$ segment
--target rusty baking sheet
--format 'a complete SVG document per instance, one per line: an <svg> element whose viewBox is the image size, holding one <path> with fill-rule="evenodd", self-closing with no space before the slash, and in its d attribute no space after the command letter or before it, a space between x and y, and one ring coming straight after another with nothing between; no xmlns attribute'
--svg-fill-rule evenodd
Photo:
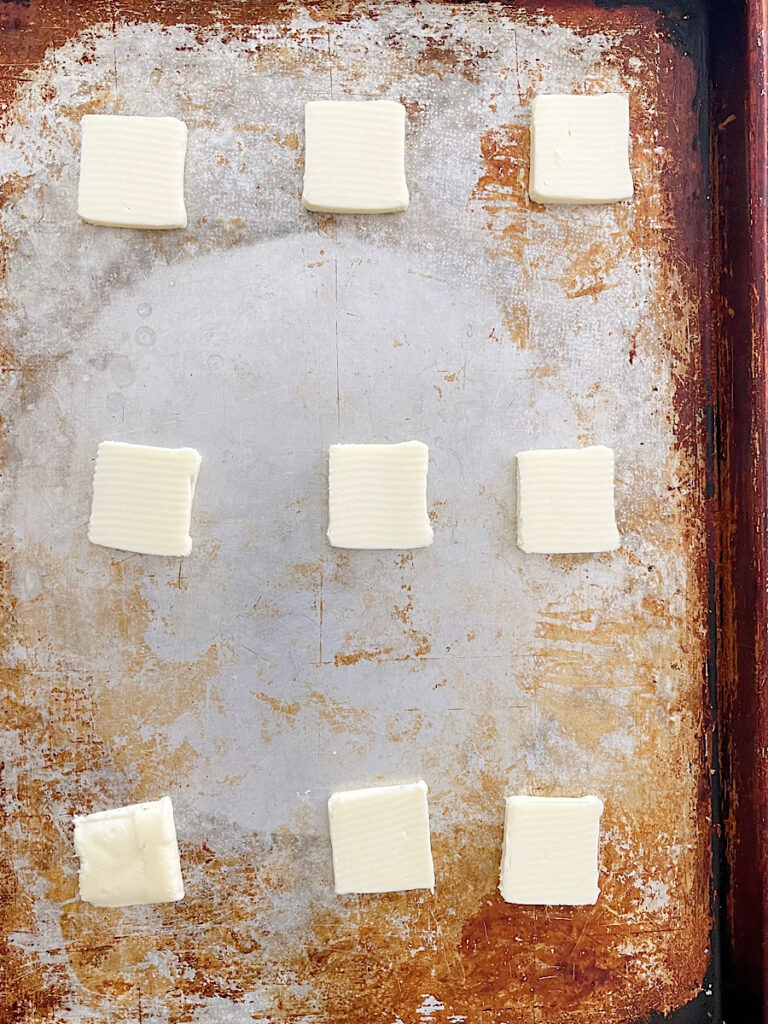
<svg viewBox="0 0 768 1024"><path fill-rule="evenodd" d="M3 1020L74 1022L493 1022L631 1022L688 1005L689 1020L712 1019L720 990L712 965L710 745L706 680L712 514L707 488L709 268L706 23L701 9L664 17L644 6L449 4L64 3L3 4L2 285L3 816ZM76 218L79 118L91 112L179 115L189 125L186 231L153 233L93 228ZM413 203L405 216L336 219L302 211L303 105L308 98L399 98L408 110L407 168ZM197 447L203 453L189 560L148 559L89 546L86 533L95 446L105 438ZM537 91L629 92L635 201L601 208L538 207L526 198L529 101ZM334 896L324 803L334 787L420 777L429 783L437 891L344 899ZM327 444L413 437L429 443L434 547L411 553L334 551L324 541ZM605 800L600 900L594 908L528 908L504 904L496 890L504 794L598 794ZM525 557L514 542L514 455L519 449L595 443L616 449L620 552L593 557ZM179 905L105 911L78 901L71 814L168 794L175 803L187 896Z"/></svg>

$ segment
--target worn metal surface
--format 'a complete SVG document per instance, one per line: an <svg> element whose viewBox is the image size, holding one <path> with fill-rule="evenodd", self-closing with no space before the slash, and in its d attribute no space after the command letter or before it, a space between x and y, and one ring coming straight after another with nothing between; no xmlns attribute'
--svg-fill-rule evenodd
<svg viewBox="0 0 768 1024"><path fill-rule="evenodd" d="M704 27L695 17L677 21L677 42L653 12L554 3L545 13L489 4L223 5L216 16L197 4L4 5L5 121L1 154L4 244L2 417L3 677L3 1020L237 1022L254 1020L623 1022L681 1005L701 990L708 959L709 805L704 686L707 596L703 338L709 292L697 59ZM152 234L82 225L75 214L79 118L86 112L177 114L188 123L187 231ZM408 110L409 213L385 218L321 218L301 210L302 106L308 97L402 98ZM95 446L104 438L198 447L204 458L195 504L193 556L183 562L125 555L88 545L85 533ZM586 209L536 207L526 199L528 102L536 91L630 91L634 202ZM429 782L437 892L339 899L333 893L324 801L335 786L422 777ZM407 554L332 551L324 540L326 451L330 442L412 438L429 443L434 547ZM496 890L504 793L599 794L605 801L600 900L594 908L541 909L504 905ZM514 453L521 448L594 443L615 447L621 552L593 557L526 557L514 546ZM188 897L177 906L104 911L78 902L71 814L169 793L175 805Z"/></svg>
<svg viewBox="0 0 768 1024"><path fill-rule="evenodd" d="M764 156L768 142L768 111L765 42L768 31L768 6L764 0L750 0L740 18L735 10L718 10L713 68L713 150L719 231L716 264L719 282L714 324L718 338L718 452L720 501L723 525L720 533L722 574L718 685L723 776L724 847L727 867L723 920L724 978L723 1008L725 1018L768 1022L768 693L765 682L768 675L768 569L766 441L768 426L767 358L768 172Z"/></svg>

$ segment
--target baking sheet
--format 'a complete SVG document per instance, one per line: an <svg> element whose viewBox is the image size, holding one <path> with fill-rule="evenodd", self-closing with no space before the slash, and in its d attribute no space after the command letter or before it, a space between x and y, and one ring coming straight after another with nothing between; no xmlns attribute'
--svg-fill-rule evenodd
<svg viewBox="0 0 768 1024"><path fill-rule="evenodd" d="M493 4L226 5L216 18L196 5L97 5L75 30L55 3L56 41L25 70L6 115L3 143L3 473L4 631L5 999L31 1019L63 1021L573 1021L628 1021L708 996L710 836L704 689L707 602L704 404L708 244L700 131L702 23L690 17L674 29L648 10L553 4L544 11ZM186 231L155 233L93 228L76 218L79 118L90 112L179 115L189 124ZM335 218L302 211L302 107L307 98L402 99L408 111L407 174L413 202L404 216ZM526 199L528 103L536 91L629 91L635 201L602 208L539 207ZM93 547L85 539L95 447L103 439L198 447L203 456L193 519L194 552L186 561L137 556ZM428 781L437 888L431 893L335 897L324 804L334 787L420 778ZM429 498L436 543L413 553L335 551L326 544L326 447L332 442L414 439L430 444ZM595 907L542 909L504 905L496 890L505 793L602 796L601 899ZM592 444L615 448L621 552L597 556L526 556L514 545L514 456L518 449ZM175 806L187 896L179 906L103 910L78 902L71 814L170 794Z"/></svg>

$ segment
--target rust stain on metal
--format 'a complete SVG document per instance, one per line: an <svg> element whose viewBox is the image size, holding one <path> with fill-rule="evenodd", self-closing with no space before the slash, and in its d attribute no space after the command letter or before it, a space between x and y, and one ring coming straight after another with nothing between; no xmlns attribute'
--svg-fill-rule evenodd
<svg viewBox="0 0 768 1024"><path fill-rule="evenodd" d="M384 659L393 654L393 648L368 648L370 649L357 650L349 652L337 652L334 656L334 663L338 666L346 666L355 665L362 661L371 661Z"/></svg>
<svg viewBox="0 0 768 1024"><path fill-rule="evenodd" d="M521 348L527 347L530 328L530 314L526 304L519 302L511 302L507 312L503 318L502 323L511 342Z"/></svg>
<svg viewBox="0 0 768 1024"><path fill-rule="evenodd" d="M668 810L638 806L619 822L607 813L601 859L605 873L599 905L586 908L528 908L505 905L495 888L500 834L456 833L436 837L434 850L437 863L455 868L445 872L445 881L434 897L424 896L417 913L409 915L411 949L398 953L393 935L389 943L383 921L394 913L391 901L369 906L354 930L324 916L316 932L332 952L321 943L310 955L310 966L321 971L328 1000L325 1007L328 1020L355 1019L384 1019L408 1006L419 1009L427 993L439 993L436 1019L445 1020L458 1013L473 1019L504 1020L512 1005L520 1015L542 1012L551 1020L570 1020L575 1005L586 1020L599 1013L613 1020L637 1020L664 1002L671 1004L698 991L700 965L673 935L678 905L667 908L669 936L660 928L654 900L624 886L625 852L613 845L617 833L635 849L653 848L669 834ZM670 971L649 985L645 973L643 951L663 941ZM706 923L691 922L697 941L706 941ZM425 974L418 971L421 958L412 951L425 942ZM697 895L704 900L707 886L703 879ZM653 757L654 738L649 736L649 757ZM680 886L685 885L685 867L681 864ZM382 918L378 930L372 920L373 913ZM637 869L654 871L652 861ZM445 917L446 909L456 910L455 917Z"/></svg>
<svg viewBox="0 0 768 1024"><path fill-rule="evenodd" d="M530 199L527 190L530 149L530 133L527 125L510 124L485 131L480 140L480 150L484 166L484 172L473 189L471 198L488 203L503 202L508 215L509 210L546 209Z"/></svg>
<svg viewBox="0 0 768 1024"><path fill-rule="evenodd" d="M624 853L607 840L601 852L606 878L599 906L580 908L530 908L504 904L495 887L500 834L485 835L478 844L476 830L460 830L434 838L433 851L437 863L455 866L435 896L423 895L416 909L401 895L376 899L360 898L353 924L326 912L315 923L315 945L309 949L300 973L311 978L324 994L323 1019L331 1021L400 1019L415 1024L428 1008L436 1021L450 1021L455 1015L498 1022L508 1020L511 1007L520 1018L546 1016L546 1020L605 1019L623 1021L639 1020L661 1005L694 995L701 980L698 968L678 941L658 935L654 910L642 896L629 894L622 882ZM645 841L656 845L665 834L663 822L634 818L617 822L606 820L608 835L617 827L640 848ZM671 972L663 978L646 977L643 953L663 940ZM405 915L409 923L409 949L383 922ZM462 868L455 864L460 849Z"/></svg>
<svg viewBox="0 0 768 1024"><path fill-rule="evenodd" d="M288 718L292 718L296 716L300 710L301 706L298 701L288 701L263 693L256 693L255 698L267 705L270 709Z"/></svg>
<svg viewBox="0 0 768 1024"><path fill-rule="evenodd" d="M344 732L351 727L358 731L371 733L370 724L370 717L366 710L359 707L352 703L339 701L319 691L310 691L304 700L304 705L316 713L319 718L327 723L333 731Z"/></svg>
<svg viewBox="0 0 768 1024"><path fill-rule="evenodd" d="M346 650L334 653L334 664L338 666L352 666L364 661L403 661L416 660L427 657L433 648L428 636L408 625L407 609L394 608L393 617L407 624L408 628L404 630L400 641L397 646L370 646L360 647L356 646L358 639L348 634L346 640Z"/></svg>

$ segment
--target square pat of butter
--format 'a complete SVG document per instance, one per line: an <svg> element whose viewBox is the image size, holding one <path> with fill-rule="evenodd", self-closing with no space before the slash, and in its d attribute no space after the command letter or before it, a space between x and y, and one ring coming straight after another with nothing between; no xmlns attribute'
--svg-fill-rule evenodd
<svg viewBox="0 0 768 1024"><path fill-rule="evenodd" d="M529 193L532 200L543 204L562 203L593 204L609 203L632 198L633 184L629 164L629 96L618 94L590 95L537 95L531 105L531 153Z"/></svg>
<svg viewBox="0 0 768 1024"><path fill-rule="evenodd" d="M379 100L375 101L310 101L305 106L306 155L302 202L309 211L371 214L403 211L408 207L409 199L404 166L405 130L405 108L398 102Z"/></svg>
<svg viewBox="0 0 768 1024"><path fill-rule="evenodd" d="M405 549L429 546L434 539L427 509L426 490L428 463L428 447L421 442L410 441L397 444L336 444L329 448L329 518L328 539L333 547L365 549Z"/></svg>
<svg viewBox="0 0 768 1024"><path fill-rule="evenodd" d="M179 901L184 897L184 892L171 798L165 797L159 800L75 817L74 844L80 861L79 888L81 898L94 905L114 907Z"/></svg>
<svg viewBox="0 0 768 1024"><path fill-rule="evenodd" d="M419 781L411 784L384 786L335 793L329 798L328 809L336 893L354 893L382 893L434 887L434 873L431 853L426 783Z"/></svg>
<svg viewBox="0 0 768 1024"><path fill-rule="evenodd" d="M598 899L598 856L599 824L604 804L596 797L556 798L514 796L507 797L501 870L499 887L504 900L511 903L550 905L593 905Z"/></svg>
<svg viewBox="0 0 768 1024"><path fill-rule="evenodd" d="M93 497L88 536L92 543L108 547L145 554L185 556L190 554L192 543L190 532L192 502L201 460L199 453L191 448L174 449L107 441L99 445L93 483Z"/></svg>
<svg viewBox="0 0 768 1024"><path fill-rule="evenodd" d="M606 446L592 446L582 449L538 450L521 452L517 457L517 541L520 548L529 553L591 553L613 550L619 546L620 540L615 518L614 499L614 452Z"/></svg>
<svg viewBox="0 0 768 1024"><path fill-rule="evenodd" d="M85 115L82 119L82 141L78 204L78 213L84 220L98 225L156 229L183 228L187 222L184 200L184 168L188 131L184 122L175 118L116 115Z"/></svg>

